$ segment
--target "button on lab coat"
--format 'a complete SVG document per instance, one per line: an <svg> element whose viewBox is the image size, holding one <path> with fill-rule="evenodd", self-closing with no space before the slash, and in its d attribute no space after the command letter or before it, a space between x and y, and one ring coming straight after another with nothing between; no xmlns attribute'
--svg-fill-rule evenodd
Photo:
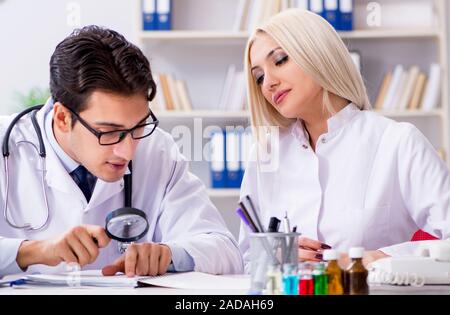
<svg viewBox="0 0 450 315"><path fill-rule="evenodd" d="M408 123L399 123L369 111L361 111L351 103L328 120L328 132L319 137L315 153L311 148L303 123L299 120L285 130L280 130L279 142L269 141L271 148L280 154L272 154L271 158L258 165L256 161L256 144L246 171L241 189L241 198L250 195L260 212L261 218L266 229L271 215L282 219L287 211L291 227L297 226L303 236L321 241L341 251L346 251L353 246L362 246L367 250L381 250L389 255L413 255L419 242L408 242L415 231L421 229L443 239L450 238L450 182L449 171L432 146L416 127ZM240 246L247 263L249 252L249 244L247 228L241 225Z"/></svg>
<svg viewBox="0 0 450 315"><path fill-rule="evenodd" d="M195 270L216 274L242 272L242 258L236 243L220 215L207 196L206 190L202 182L188 171L188 163L182 156L170 135L157 128L152 135L139 143L133 163L133 190L132 199L133 207L143 210L146 214L149 222L149 231L144 241L167 244L171 247L181 247L193 258ZM98 179L89 204L56 155L43 132L47 154L45 179L50 211L50 222L45 229L38 231L27 231L11 228L1 215L0 220L0 276L21 271L15 261L19 245L23 239L38 240L46 239L66 233L73 227L83 224L90 224L104 226L107 213L124 206L124 180L110 183ZM9 160L10 176L9 203L9 217L17 224L30 223L35 226L41 223L45 217L45 207L41 183L41 168L38 153L29 145L17 143L22 140L38 143L29 117L23 117L11 135L10 144L11 156ZM107 248L100 250L100 254L96 261L84 269L98 269L112 262L120 256L117 249L117 242L111 241ZM1 158L0 167L0 202L2 210L5 198L5 181L4 162ZM36 265L29 268L29 272L50 272L65 271L62 263L58 268ZM2 140L6 129L13 117L0 117L0 140ZM44 113L50 109L48 104L36 114L40 125L43 131Z"/></svg>

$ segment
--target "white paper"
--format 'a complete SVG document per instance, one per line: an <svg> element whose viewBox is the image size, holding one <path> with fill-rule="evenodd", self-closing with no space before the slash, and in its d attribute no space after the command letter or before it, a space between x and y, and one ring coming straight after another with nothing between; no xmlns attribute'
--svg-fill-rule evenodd
<svg viewBox="0 0 450 315"><path fill-rule="evenodd" d="M169 288L184 289L201 289L238 290L248 290L250 287L250 278L245 275L231 276L233 275L224 276L220 276L197 272L175 273L167 273L163 275L154 277L138 277L130 278L124 275L108 276L102 276L101 270L90 270L78 272L51 275L45 274L41 274L29 275L26 277L29 283L35 285L69 286L72 287L83 286L106 287L138 287L138 282L143 284Z"/></svg>
<svg viewBox="0 0 450 315"><path fill-rule="evenodd" d="M216 289L223 290L249 290L250 286L250 278L244 275L234 276L230 275L226 276L220 276L197 272L187 272L185 273L179 273L167 274L163 276L144 279L140 279L139 282L152 285L170 288L185 289L208 289L212 290Z"/></svg>
<svg viewBox="0 0 450 315"><path fill-rule="evenodd" d="M89 270L85 271L51 275L45 274L40 274L28 275L26 278L30 284L39 285L69 286L71 287L84 286L107 287L136 287L137 285L138 277L131 278L124 275L108 276L103 276L100 270Z"/></svg>

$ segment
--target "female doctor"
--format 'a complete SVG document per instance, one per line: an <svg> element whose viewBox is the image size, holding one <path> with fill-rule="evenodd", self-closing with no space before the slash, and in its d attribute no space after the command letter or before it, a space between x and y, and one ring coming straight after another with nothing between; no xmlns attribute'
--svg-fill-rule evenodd
<svg viewBox="0 0 450 315"><path fill-rule="evenodd" d="M4 210L0 223L0 276L21 272L26 269L30 272L50 272L65 271L63 262L77 264L88 269L102 269L106 276L121 271L129 276L162 274L168 270L177 271L196 270L209 273L234 273L242 271L242 259L237 245L218 212L209 200L203 184L188 171L188 163L180 154L175 143L168 134L157 128L157 119L148 108L148 101L154 97L156 87L152 77L148 61L139 49L116 32L94 26L89 26L75 32L58 44L50 62L50 88L52 97L42 109L25 116L16 123L8 142L10 154L8 159L0 159L0 202ZM111 241L104 228L107 215L124 205L124 174L131 172L127 166L133 160L132 206L145 212L149 231L141 241L130 245L123 256L119 251L117 241ZM38 135L33 124L33 114L40 130L46 154L43 165L39 153ZM5 131L14 117L2 117L0 141L5 138Z"/></svg>
<svg viewBox="0 0 450 315"><path fill-rule="evenodd" d="M387 256L414 254L417 243L408 242L416 230L421 229L442 239L450 238L450 179L448 170L432 146L414 126L408 123L398 123L370 111L370 103L360 74L353 62L346 47L330 24L317 15L304 10L292 9L278 14L255 32L248 42L245 59L247 83L252 122L258 141L253 150L253 157L247 168L241 190L241 196L250 195L266 227L271 216L282 218L287 211L291 227L297 226L302 236L299 240L299 260L317 261L322 259L322 250L332 247L344 253L353 246L363 246L366 250L366 263ZM247 264L249 255L249 243L246 228L241 227L240 247ZM270 126L278 127L279 138L261 130ZM270 148L272 152L268 159L262 148Z"/></svg>

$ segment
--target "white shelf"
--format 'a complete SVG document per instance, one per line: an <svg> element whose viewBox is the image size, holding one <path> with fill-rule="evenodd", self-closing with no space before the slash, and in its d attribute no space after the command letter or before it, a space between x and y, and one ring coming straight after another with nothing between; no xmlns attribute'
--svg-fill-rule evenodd
<svg viewBox="0 0 450 315"><path fill-rule="evenodd" d="M182 43L186 40L209 40L219 41L228 40L236 40L245 42L250 35L246 32L218 31L205 31L175 30L173 31L143 31L139 33L139 38L143 40L147 39L156 40L179 41ZM439 30L431 28L416 28L414 29L378 29L358 30L346 32L338 32L342 39L358 39L409 38L436 38L440 35Z"/></svg>
<svg viewBox="0 0 450 315"><path fill-rule="evenodd" d="M238 189L233 189L229 188L231 189L209 189L207 190L209 197L214 198L239 198L240 192L240 190Z"/></svg>
<svg viewBox="0 0 450 315"><path fill-rule="evenodd" d="M439 109L435 109L437 110L427 111L414 110L394 111L375 111L378 113L387 117L393 118L412 117L441 117L443 112Z"/></svg>
<svg viewBox="0 0 450 315"><path fill-rule="evenodd" d="M420 28L416 29L384 29L359 30L347 32L338 32L342 39L373 39L380 38L378 39L389 38L437 38L440 34L437 29L425 28Z"/></svg>
<svg viewBox="0 0 450 315"><path fill-rule="evenodd" d="M141 39L171 40L194 40L198 39L213 40L225 40L229 39L236 40L246 40L248 37L248 33L244 32L217 31L197 31L181 30L179 31L142 31L139 35Z"/></svg>

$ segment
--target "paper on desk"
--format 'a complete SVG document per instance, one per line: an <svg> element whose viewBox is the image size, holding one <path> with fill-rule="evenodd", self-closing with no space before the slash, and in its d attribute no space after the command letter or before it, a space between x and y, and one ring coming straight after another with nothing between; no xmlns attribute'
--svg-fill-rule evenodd
<svg viewBox="0 0 450 315"><path fill-rule="evenodd" d="M139 279L140 283L148 284L162 287L182 289L208 289L215 290L213 289L242 290L248 290L250 287L250 280L248 276L219 276L198 272L187 272L183 273L177 273L167 274L162 276L143 279Z"/></svg>
<svg viewBox="0 0 450 315"><path fill-rule="evenodd" d="M138 277L130 278L124 275L108 276L109 277L103 276L100 270L89 270L85 271L50 275L52 274L40 274L28 275L26 278L28 283L36 285L68 286L74 287L79 286L111 287L136 287L137 285Z"/></svg>
<svg viewBox="0 0 450 315"><path fill-rule="evenodd" d="M250 279L246 276L219 276L198 272L174 273L168 273L164 275L153 277L138 277L130 278L123 275L110 276L106 277L102 275L100 270L91 270L75 273L68 273L56 275L51 275L39 274L26 276L30 284L40 285L79 286L114 287L134 287L138 286L138 282L142 284L162 287L182 289L227 289L248 290L250 286Z"/></svg>

